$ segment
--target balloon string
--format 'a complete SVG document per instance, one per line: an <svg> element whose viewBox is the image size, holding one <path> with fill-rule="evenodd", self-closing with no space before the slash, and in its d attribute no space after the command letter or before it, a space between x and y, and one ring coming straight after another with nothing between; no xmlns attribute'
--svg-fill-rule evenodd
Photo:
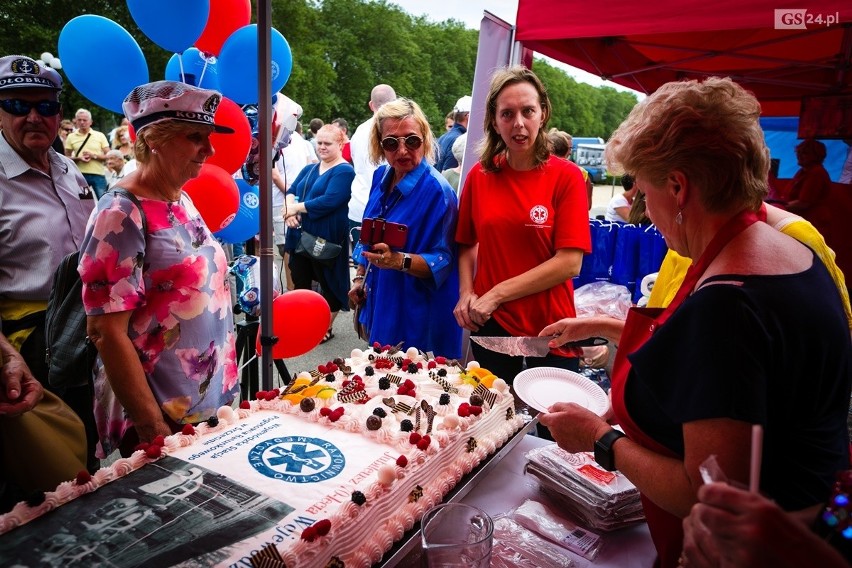
<svg viewBox="0 0 852 568"><path fill-rule="evenodd" d="M204 75L208 65L208 59L205 57L203 57L204 61L204 64L201 72L200 77L196 86L200 87L203 81Z"/></svg>
<svg viewBox="0 0 852 568"><path fill-rule="evenodd" d="M238 373L241 373L246 366L247 366L257 359L259 357L256 355L254 355L238 368Z"/></svg>
<svg viewBox="0 0 852 568"><path fill-rule="evenodd" d="M179 63L180 71L181 82L186 82L185 74L183 66L182 58L182 54L178 53L178 59Z"/></svg>

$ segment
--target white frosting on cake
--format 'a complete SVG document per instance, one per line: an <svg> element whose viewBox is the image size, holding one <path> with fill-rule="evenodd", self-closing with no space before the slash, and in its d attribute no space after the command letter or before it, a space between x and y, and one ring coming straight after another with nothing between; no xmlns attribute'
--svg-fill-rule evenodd
<svg viewBox="0 0 852 568"><path fill-rule="evenodd" d="M396 541L487 455L494 452L525 423L515 414L512 395L504 380L493 380L490 391L493 404L483 403L480 414L460 412L459 405L469 405L474 386L473 375L483 376L478 364L469 364L467 373L455 365L449 367L443 359L430 360L415 349L389 356L371 349L355 349L340 369L298 374L299 384L311 381L325 390L326 398L311 397L313 408L301 407L298 395L287 392L266 401L263 396L238 409L220 408L216 426L201 423L192 435L177 434L166 438L161 453L210 470L294 508L274 527L231 547L224 563L220 551L215 562L225 565L247 560L247 554L273 541L289 567L325 567L335 556L347 566L369 566L380 560ZM45 495L44 503L34 507L20 502L11 512L0 517L0 535L158 459L141 450L99 471L86 483L66 482ZM356 375L362 380L364 402L341 402L338 398L346 380L353 380ZM311 541L301 538L304 529L323 520L331 521L328 533ZM399 384L381 390L389 373L401 384L409 380L414 385L415 397L399 393ZM427 440L428 417L424 402L435 412ZM319 482L301 473L309 462ZM362 504L353 503L353 491L361 492L367 501ZM373 411L379 407L386 411L377 427ZM450 404L439 404L447 388ZM404 419L413 428L417 432L403 431ZM392 368L380 368L389 359L395 363ZM328 449L328 455L317 459L321 449ZM329 386L339 391L329 397Z"/></svg>

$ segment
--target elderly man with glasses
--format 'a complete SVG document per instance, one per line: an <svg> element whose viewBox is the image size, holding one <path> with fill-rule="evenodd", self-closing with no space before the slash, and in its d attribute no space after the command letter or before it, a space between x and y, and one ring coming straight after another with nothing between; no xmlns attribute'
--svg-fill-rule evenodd
<svg viewBox="0 0 852 568"><path fill-rule="evenodd" d="M12 55L0 58L0 192L0 315L3 333L20 353L34 376L47 385L47 368L45 364L44 312L51 289L53 274L63 257L81 247L87 220L94 204L87 182L71 160L52 149L61 119L61 105L58 99L63 80L56 71L42 66L28 56ZM6 389L0 389L0 402L14 402L6 400ZM9 379L5 367L0 375L0 383ZM70 404L76 410L85 406L85 392L80 405ZM78 393L60 393L65 399ZM88 397L88 412L91 416L91 396Z"/></svg>
<svg viewBox="0 0 852 568"><path fill-rule="evenodd" d="M73 160L95 193L96 198L100 199L107 190L106 170L105 166L106 160L106 154L110 148L107 138L103 133L93 129L91 112L85 109L79 109L75 114L76 131L69 133L65 141L65 154Z"/></svg>

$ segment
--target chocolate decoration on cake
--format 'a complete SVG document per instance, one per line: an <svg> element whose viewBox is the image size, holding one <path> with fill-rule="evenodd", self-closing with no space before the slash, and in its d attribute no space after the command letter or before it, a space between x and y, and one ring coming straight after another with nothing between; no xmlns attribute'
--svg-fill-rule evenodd
<svg viewBox="0 0 852 568"><path fill-rule="evenodd" d="M437 414L433 407L424 399L421 403L421 409L425 412L427 419L427 427L426 434L428 435L432 433L433 426L434 420Z"/></svg>
<svg viewBox="0 0 852 568"><path fill-rule="evenodd" d="M481 383L477 385L472 394L481 397L482 400L487 403L489 408L494 406L496 399L496 394Z"/></svg>
<svg viewBox="0 0 852 568"><path fill-rule="evenodd" d="M380 429L382 425L382 419L375 415L370 415L366 421L366 426L368 430L373 431Z"/></svg>
<svg viewBox="0 0 852 568"><path fill-rule="evenodd" d="M416 485L409 495L409 502L413 503L419 501L419 499L423 497L423 489L420 485Z"/></svg>

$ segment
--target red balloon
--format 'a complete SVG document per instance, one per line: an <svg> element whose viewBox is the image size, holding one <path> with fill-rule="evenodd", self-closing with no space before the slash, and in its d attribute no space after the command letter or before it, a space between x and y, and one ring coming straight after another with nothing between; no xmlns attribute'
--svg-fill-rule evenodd
<svg viewBox="0 0 852 568"><path fill-rule="evenodd" d="M272 303L272 331L279 341L272 347L272 358L279 359L297 357L310 351L319 344L331 324L331 313L327 302L321 295L311 290L298 289L290 291L275 298ZM258 336L256 346L257 354L261 354L260 336Z"/></svg>
<svg viewBox="0 0 852 568"><path fill-rule="evenodd" d="M199 176L185 183L182 189L189 195L209 229L213 232L220 230L233 220L239 206L239 190L233 177L220 167L206 162L201 168Z"/></svg>
<svg viewBox="0 0 852 568"><path fill-rule="evenodd" d="M251 7L250 0L211 0L207 24L202 34L195 43L195 47L204 52L214 55L218 55L226 39L236 30L250 23L251 13Z"/></svg>
<svg viewBox="0 0 852 568"><path fill-rule="evenodd" d="M214 116L215 123L233 128L235 132L230 134L218 133L211 134L210 138L215 154L206 163L219 166L227 172L232 174L239 170L245 161L252 144L252 138L249 121L240 107L229 99L223 97Z"/></svg>
<svg viewBox="0 0 852 568"><path fill-rule="evenodd" d="M137 136L136 138L136 133L135 129L132 125L128 123L128 134L131 141L131 142L135 143Z"/></svg>

